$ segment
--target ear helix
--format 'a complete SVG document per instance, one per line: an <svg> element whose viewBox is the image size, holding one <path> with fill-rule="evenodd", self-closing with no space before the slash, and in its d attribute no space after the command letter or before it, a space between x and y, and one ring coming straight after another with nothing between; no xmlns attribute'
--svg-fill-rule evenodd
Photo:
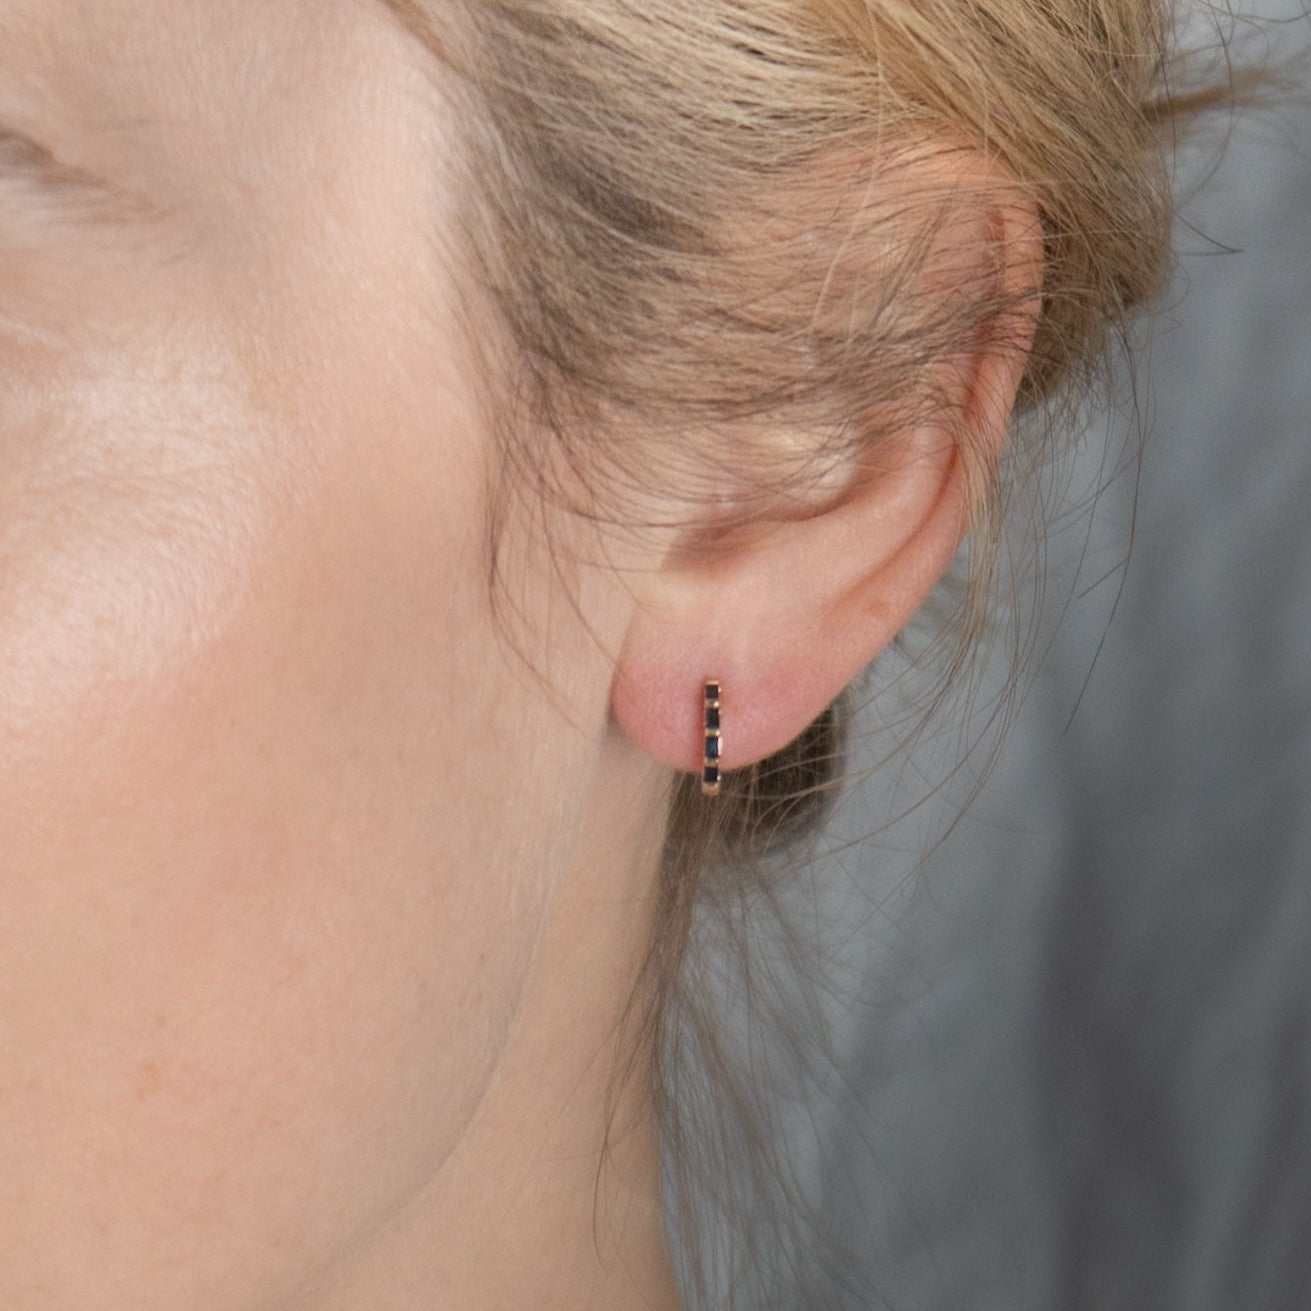
<svg viewBox="0 0 1311 1311"><path fill-rule="evenodd" d="M704 682L704 744L702 786L702 794L716 798L720 793L720 764L722 752L721 712L720 699L721 687L718 679L709 679Z"/></svg>

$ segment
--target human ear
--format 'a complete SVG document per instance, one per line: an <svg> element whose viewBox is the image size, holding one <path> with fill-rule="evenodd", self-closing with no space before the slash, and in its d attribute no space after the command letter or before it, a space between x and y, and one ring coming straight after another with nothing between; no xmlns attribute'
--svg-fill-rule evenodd
<svg viewBox="0 0 1311 1311"><path fill-rule="evenodd" d="M612 712L627 736L651 757L678 770L699 771L702 759L702 687L710 677L722 684L722 769L739 769L776 753L803 731L905 626L947 570L969 526L980 478L989 476L1001 453L1040 311L1043 241L1038 209L981 153L952 156L957 197L922 273L928 297L978 296L989 309L949 358L922 361L933 407L913 409L842 475L842 491L806 513L782 512L718 531L696 526L635 584L635 608L617 661L611 694Z"/></svg>

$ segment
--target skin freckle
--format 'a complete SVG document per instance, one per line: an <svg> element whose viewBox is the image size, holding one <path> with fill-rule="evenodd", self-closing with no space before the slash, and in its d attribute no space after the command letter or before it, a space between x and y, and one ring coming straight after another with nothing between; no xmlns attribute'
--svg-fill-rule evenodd
<svg viewBox="0 0 1311 1311"><path fill-rule="evenodd" d="M135 1073L133 1088L135 1101L144 1102L154 1097L159 1090L163 1080L162 1067L154 1060L146 1060L139 1064Z"/></svg>

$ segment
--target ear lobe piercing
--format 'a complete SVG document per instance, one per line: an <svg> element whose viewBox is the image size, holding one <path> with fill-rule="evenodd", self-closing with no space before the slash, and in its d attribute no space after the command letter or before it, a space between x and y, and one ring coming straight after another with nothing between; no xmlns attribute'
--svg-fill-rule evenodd
<svg viewBox="0 0 1311 1311"><path fill-rule="evenodd" d="M711 679L704 682L704 748L702 782L702 792L704 796L717 797L720 793L720 765L722 746L719 679Z"/></svg>

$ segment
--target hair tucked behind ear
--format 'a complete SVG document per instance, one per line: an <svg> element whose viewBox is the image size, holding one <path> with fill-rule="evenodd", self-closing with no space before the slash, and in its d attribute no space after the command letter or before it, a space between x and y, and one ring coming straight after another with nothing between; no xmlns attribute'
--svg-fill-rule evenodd
<svg viewBox="0 0 1311 1311"><path fill-rule="evenodd" d="M1180 117L1218 95L1169 96L1170 15L1157 0L498 0L389 0L450 68L469 97L467 242L504 330L499 414L507 488L529 486L607 523L643 522L651 483L688 484L687 469L713 470L728 431L736 481L753 480L735 510L744 518L811 494L825 467L869 457L893 425L934 402L923 386L929 364L949 359L1014 307L974 294L947 305L917 294L916 271L949 196L882 185L926 141L987 153L1037 205L1044 230L1043 306L1019 399L1032 409L1095 377L1107 346L1166 276L1171 215L1165 156ZM840 772L847 709L844 697L781 754L726 777L724 796L707 804L690 775L673 788L659 912L641 988L633 999L634 1051L654 1045L657 1100L676 1148L688 1141L666 1089L669 1016L686 1025L699 1000L679 987L694 909L747 888L764 852L813 832ZM971 556L975 576L960 610L961 643L947 673L957 670L982 614L993 562L995 487L980 475ZM735 439L760 416L816 436L799 454ZM1041 452L1011 451L1009 470L1030 468ZM688 523L714 511L710 486L704 504L688 501Z"/></svg>

